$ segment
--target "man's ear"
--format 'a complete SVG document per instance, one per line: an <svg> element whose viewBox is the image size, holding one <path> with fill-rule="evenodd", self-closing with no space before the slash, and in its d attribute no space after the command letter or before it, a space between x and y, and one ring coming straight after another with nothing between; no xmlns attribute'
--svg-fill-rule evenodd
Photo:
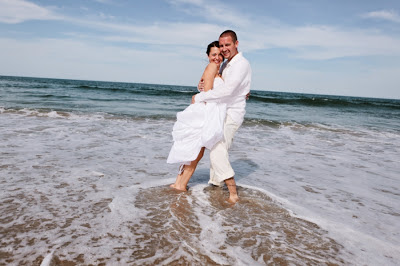
<svg viewBox="0 0 400 266"><path fill-rule="evenodd" d="M236 40L235 45L236 48L238 48L239 42L240 41Z"/></svg>

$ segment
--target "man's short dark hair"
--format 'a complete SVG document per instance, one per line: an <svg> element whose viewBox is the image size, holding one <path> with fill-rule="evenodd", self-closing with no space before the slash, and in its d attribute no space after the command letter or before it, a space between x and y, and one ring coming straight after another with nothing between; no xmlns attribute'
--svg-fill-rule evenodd
<svg viewBox="0 0 400 266"><path fill-rule="evenodd" d="M220 38L223 37L231 36L232 39L234 43L237 41L237 37L236 33L232 30L225 30L222 34L221 32Z"/></svg>

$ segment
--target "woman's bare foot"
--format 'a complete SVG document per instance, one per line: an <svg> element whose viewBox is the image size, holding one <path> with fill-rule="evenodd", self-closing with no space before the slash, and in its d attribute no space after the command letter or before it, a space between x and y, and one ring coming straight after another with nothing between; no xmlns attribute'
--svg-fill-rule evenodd
<svg viewBox="0 0 400 266"><path fill-rule="evenodd" d="M187 190L187 188L183 188L176 185L176 184L172 184L169 186L175 190L182 192L186 192Z"/></svg>

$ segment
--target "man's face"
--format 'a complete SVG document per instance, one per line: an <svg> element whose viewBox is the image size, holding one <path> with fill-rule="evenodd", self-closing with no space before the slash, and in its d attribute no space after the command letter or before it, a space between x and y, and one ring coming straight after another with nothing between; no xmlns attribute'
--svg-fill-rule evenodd
<svg viewBox="0 0 400 266"><path fill-rule="evenodd" d="M238 49L238 41L237 41L234 43L231 36L227 36L225 37L221 37L219 38L219 42L220 50L225 59L227 59L229 62L238 52L237 47Z"/></svg>

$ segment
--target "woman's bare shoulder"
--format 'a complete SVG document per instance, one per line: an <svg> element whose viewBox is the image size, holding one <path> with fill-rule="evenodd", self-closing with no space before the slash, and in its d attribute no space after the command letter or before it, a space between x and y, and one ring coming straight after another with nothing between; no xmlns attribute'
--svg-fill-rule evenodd
<svg viewBox="0 0 400 266"><path fill-rule="evenodd" d="M212 62L211 62L206 66L206 70L208 68L213 69L217 69L218 67L218 65L216 63Z"/></svg>
<svg viewBox="0 0 400 266"><path fill-rule="evenodd" d="M210 63L206 66L205 71L206 72L216 73L218 70L218 65L216 63L212 62Z"/></svg>

